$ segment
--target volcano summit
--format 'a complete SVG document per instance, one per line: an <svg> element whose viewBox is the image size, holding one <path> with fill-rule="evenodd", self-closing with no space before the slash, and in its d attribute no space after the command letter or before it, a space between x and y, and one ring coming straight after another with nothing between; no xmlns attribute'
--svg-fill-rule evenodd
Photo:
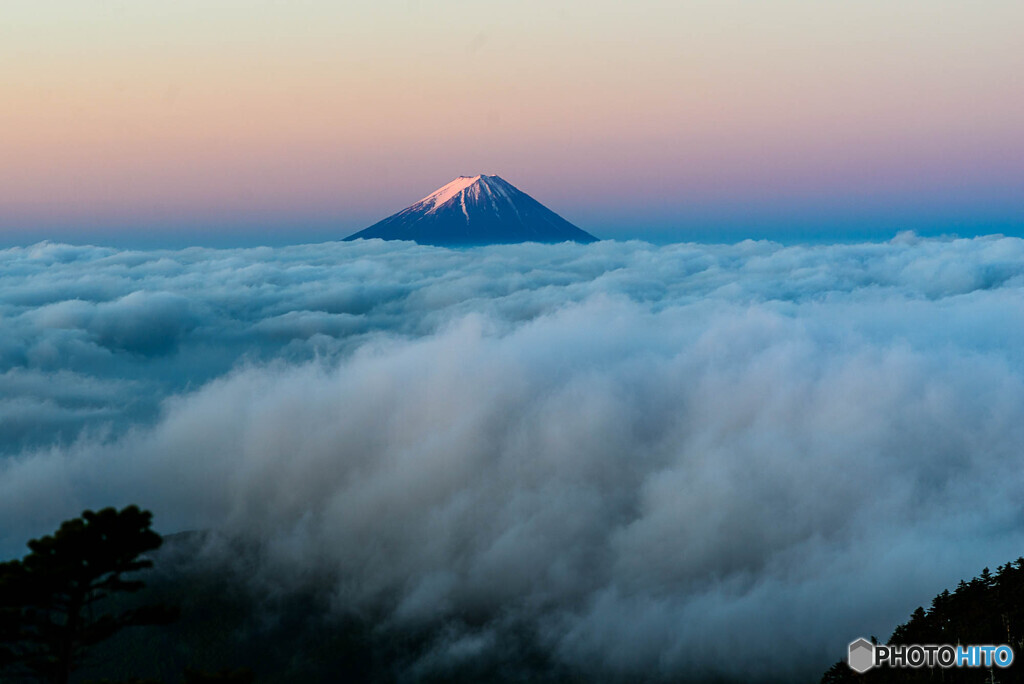
<svg viewBox="0 0 1024 684"><path fill-rule="evenodd" d="M349 237L344 240L379 238L387 240L411 240L421 244L444 246L460 246L528 242L555 243L569 241L588 243L598 239L567 221L495 174L459 177L407 208Z"/></svg>

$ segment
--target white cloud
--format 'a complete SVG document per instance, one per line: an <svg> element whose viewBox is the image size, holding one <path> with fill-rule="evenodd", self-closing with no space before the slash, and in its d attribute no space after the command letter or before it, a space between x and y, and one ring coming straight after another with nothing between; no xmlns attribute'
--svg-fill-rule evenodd
<svg viewBox="0 0 1024 684"><path fill-rule="evenodd" d="M78 416L84 437L61 446L13 444L0 465L0 543L6 551L85 507L136 502L154 510L162 530L208 527L264 543L266 572L282 582L317 564L336 574L336 605L385 611L394 625L448 620L472 613L498 632L511 620L535 629L556 659L607 674L724 672L734 676L808 677L839 657L847 640L865 633L884 635L909 611L958 579L1021 554L1019 444L1024 443L1023 242L1015 239L919 240L904 237L891 243L797 247L748 242L730 246L617 244L509 246L457 251L373 242L256 250L133 253L49 245L4 252L0 292L7 384L18 401L112 409L114 416ZM451 625L431 658L472 657L502 643L489 632L453 633ZM163 402L160 417L123 409L135 392ZM796 656L776 654L775 641L800 638ZM53 392L37 379L62 377L67 392ZM119 284L94 297L96 282Z"/></svg>

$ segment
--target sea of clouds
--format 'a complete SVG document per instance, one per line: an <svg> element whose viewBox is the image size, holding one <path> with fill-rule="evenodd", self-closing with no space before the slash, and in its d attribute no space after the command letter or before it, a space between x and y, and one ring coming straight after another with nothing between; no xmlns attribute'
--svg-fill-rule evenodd
<svg viewBox="0 0 1024 684"><path fill-rule="evenodd" d="M501 650L504 630L528 628L555 661L603 678L727 675L741 680L815 678L858 636L887 635L912 609L961 579L1024 554L1024 241L1015 238L923 239L903 233L887 243L799 246L750 241L731 245L621 243L500 246L459 251L376 241L237 250L133 251L47 243L0 251L0 558L21 555L25 540L90 507L136 503L153 511L160 531L202 529L259 543L263 561L251 574L277 587L329 576L332 606L339 611L376 611L389 625L447 625L417 668Z"/></svg>

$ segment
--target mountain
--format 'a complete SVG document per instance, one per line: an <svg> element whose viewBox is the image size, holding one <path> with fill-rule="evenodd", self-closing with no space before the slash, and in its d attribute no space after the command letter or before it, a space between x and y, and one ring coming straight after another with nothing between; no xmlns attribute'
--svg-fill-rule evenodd
<svg viewBox="0 0 1024 684"><path fill-rule="evenodd" d="M378 238L389 240L412 240L423 245L460 246L528 242L554 243L568 241L588 243L598 239L570 223L497 175L477 175L459 177L407 208L344 239L348 240Z"/></svg>

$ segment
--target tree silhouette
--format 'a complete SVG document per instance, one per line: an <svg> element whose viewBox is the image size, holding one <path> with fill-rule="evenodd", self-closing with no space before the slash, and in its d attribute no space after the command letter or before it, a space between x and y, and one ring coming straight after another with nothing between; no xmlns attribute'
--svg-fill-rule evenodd
<svg viewBox="0 0 1024 684"><path fill-rule="evenodd" d="M30 553L22 559L0 564L0 669L5 681L15 677L64 684L68 682L72 671L80 665L89 647L110 637L125 627L168 623L176 617L176 612L163 606L150 605L128 610L108 612L111 597L140 590L144 582L124 578L128 574L151 567L153 563L142 555L158 548L163 540L151 527L152 513L129 506L119 511L113 508L84 512L80 518L65 521L55 534L28 542Z"/></svg>
<svg viewBox="0 0 1024 684"><path fill-rule="evenodd" d="M841 660L822 675L821 684L843 684L857 682L876 684L908 684L942 682L970 684L1024 684L1024 669L1022 665L1024 648L1024 557L998 568L994 575L988 567L969 581L961 580L954 591L945 590L934 597L928 610L918 607L911 615L909 621L896 627L887 644L946 644L955 645L990 644L1008 644L1019 659L1009 668L964 668L945 670L940 667L923 667L919 669L873 669L863 674L856 674Z"/></svg>

